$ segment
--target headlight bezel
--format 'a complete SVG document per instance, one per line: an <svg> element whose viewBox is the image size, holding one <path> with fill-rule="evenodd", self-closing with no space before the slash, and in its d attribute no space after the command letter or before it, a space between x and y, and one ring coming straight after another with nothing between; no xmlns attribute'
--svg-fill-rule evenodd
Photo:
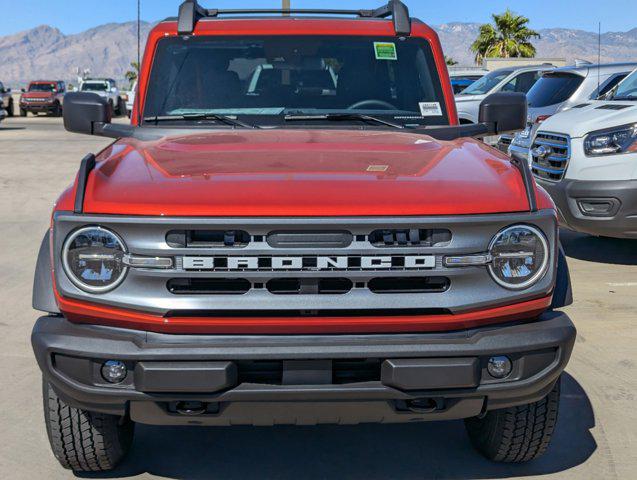
<svg viewBox="0 0 637 480"><path fill-rule="evenodd" d="M632 153L627 150L633 145L637 145L637 123L632 123L594 131L587 134L584 138L583 146L584 152L587 157L603 157L611 155L618 155ZM599 137L617 135L615 134L628 132L629 136L628 139L624 145L619 145L615 144L615 149L610 148L606 151L600 151L594 152L594 148L591 144L593 140Z"/></svg>
<svg viewBox="0 0 637 480"><path fill-rule="evenodd" d="M489 244L488 252L492 259L488 266L489 273L493 280L499 285L508 290L517 291L525 290L532 287L541 281L548 274L552 255L552 251L549 245L549 242L545 234L537 226L526 224L514 224L502 229L494 236ZM495 246L501 236L512 230L521 228L528 230L538 237L544 250L544 257L540 267L529 279L519 284L512 284L503 280L495 273L493 262L496 257L492 253Z"/></svg>
<svg viewBox="0 0 637 480"><path fill-rule="evenodd" d="M64 272L68 279L78 288L86 293L95 294L102 294L110 292L119 286L125 279L129 271L129 266L122 262L122 271L118 278L111 284L104 286L95 286L89 285L81 281L74 273L69 263L69 257L70 246L77 237L86 232L96 230L106 233L113 236L119 245L124 256L129 253L126 245L121 236L112 230L98 225L88 225L76 229L69 233L65 240L62 248L61 259Z"/></svg>

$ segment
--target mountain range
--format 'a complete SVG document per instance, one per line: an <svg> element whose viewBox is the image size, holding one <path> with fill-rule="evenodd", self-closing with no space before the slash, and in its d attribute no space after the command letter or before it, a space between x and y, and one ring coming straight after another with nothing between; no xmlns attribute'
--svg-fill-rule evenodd
<svg viewBox="0 0 637 480"><path fill-rule="evenodd" d="M78 34L66 35L56 28L45 25L14 34L0 37L0 80L14 87L22 86L30 80L38 78L61 79L74 83L77 69L89 69L94 76L112 77L121 81L133 60L137 59L136 22L127 22L102 25ZM590 32L563 28L540 29L541 38L535 41L538 57L565 58L569 63L579 59L596 62L598 54L598 34ZM473 55L469 47L477 36L481 24L455 22L434 26L440 37L446 54L464 66L473 65ZM602 35L601 57L603 62L637 61L637 28L626 32L610 32ZM145 39L153 24L144 22L141 27Z"/></svg>

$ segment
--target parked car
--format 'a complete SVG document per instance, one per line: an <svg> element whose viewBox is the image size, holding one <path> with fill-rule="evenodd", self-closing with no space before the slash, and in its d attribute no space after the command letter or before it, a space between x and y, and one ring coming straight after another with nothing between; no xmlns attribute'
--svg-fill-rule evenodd
<svg viewBox="0 0 637 480"><path fill-rule="evenodd" d="M439 37L397 0L376 10L312 12L311 18L297 11L276 20L254 17L254 11L205 10L191 0L182 3L178 19L160 21L149 34L139 82L140 112L129 125L112 124L106 99L91 92L70 93L65 102L64 123L69 131L116 138L109 148L83 159L75 182L58 199L37 260L33 307L46 313L36 324L31 339L43 375L44 413L51 446L62 466L78 471L112 469L130 448L135 422L158 425L253 425L400 422L466 419L467 431L477 449L492 460L523 463L545 452L557 422L561 374L569 359L577 333L561 307L570 303L568 268L558 243L556 211L546 192L535 188L528 164L514 161L472 137L524 128L527 106L524 94L500 93L485 98L479 124L459 126ZM264 61L278 66L261 78L252 92L247 87ZM320 65L331 65L338 76L334 92L322 88L332 74Z"/></svg>
<svg viewBox="0 0 637 480"><path fill-rule="evenodd" d="M1 99L0 101L0 122L1 122L7 117L7 113L5 109L4 110L4 105Z"/></svg>
<svg viewBox="0 0 637 480"><path fill-rule="evenodd" d="M108 78L87 78L82 81L78 89L83 92L93 92L105 98L115 115L126 115L126 102L117 86L117 84L115 80Z"/></svg>
<svg viewBox="0 0 637 480"><path fill-rule="evenodd" d="M128 117L131 118L134 106L136 96L137 86L137 81L135 81L131 89L127 94L126 107Z"/></svg>
<svg viewBox="0 0 637 480"><path fill-rule="evenodd" d="M529 152L533 137L543 121L555 114L580 105L584 102L602 97L609 92L637 67L637 63L615 63L611 64L597 65L590 64L559 68L550 72L545 73L527 94L529 105L529 113L526 129L514 135L503 135L500 140L499 147L502 151L506 151L520 159L529 161Z"/></svg>
<svg viewBox="0 0 637 480"><path fill-rule="evenodd" d="M532 169L538 183L550 193L558 208L561 224L573 230L599 236L637 239L637 70L616 86L608 100L597 100L587 101L568 110L552 116L543 122L534 137L531 151Z"/></svg>
<svg viewBox="0 0 637 480"><path fill-rule="evenodd" d="M32 82L29 85L27 91L22 94L20 98L20 115L25 118L29 112L36 114L41 113L47 113L56 116L61 116L63 111L63 103L66 90L65 82L61 81L55 81L41 80Z"/></svg>
<svg viewBox="0 0 637 480"><path fill-rule="evenodd" d="M555 68L554 66L547 64L541 65L505 68L493 71L489 73L473 83L455 97L459 118L462 123L477 123L480 103L490 94L500 92L517 92L526 94L540 77L542 74Z"/></svg>
<svg viewBox="0 0 637 480"><path fill-rule="evenodd" d="M7 88L1 81L0 83L0 101L3 105L7 115L12 117L14 114L14 102L11 88Z"/></svg>
<svg viewBox="0 0 637 480"><path fill-rule="evenodd" d="M473 83L481 78L488 73L488 70L477 68L459 68L449 67L449 74L453 90L456 96Z"/></svg>

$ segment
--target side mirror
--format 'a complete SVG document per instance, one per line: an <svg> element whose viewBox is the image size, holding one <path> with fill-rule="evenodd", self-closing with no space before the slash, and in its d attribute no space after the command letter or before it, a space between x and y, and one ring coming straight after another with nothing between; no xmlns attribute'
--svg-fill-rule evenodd
<svg viewBox="0 0 637 480"><path fill-rule="evenodd" d="M5 93L12 93L12 89L11 88L7 88L5 91Z"/></svg>
<svg viewBox="0 0 637 480"><path fill-rule="evenodd" d="M26 89L25 88L21 88L21 93L26 93Z"/></svg>
<svg viewBox="0 0 637 480"><path fill-rule="evenodd" d="M500 93L489 94L480 105L479 112L479 123L483 123L488 125L493 126L493 131L496 135L523 130L526 126L528 105L525 93Z"/></svg>
<svg viewBox="0 0 637 480"><path fill-rule="evenodd" d="M106 98L104 98L95 93L82 92L69 93L65 96L63 113L65 130L72 132L93 135L99 132L106 124L110 124L112 119L112 110Z"/></svg>

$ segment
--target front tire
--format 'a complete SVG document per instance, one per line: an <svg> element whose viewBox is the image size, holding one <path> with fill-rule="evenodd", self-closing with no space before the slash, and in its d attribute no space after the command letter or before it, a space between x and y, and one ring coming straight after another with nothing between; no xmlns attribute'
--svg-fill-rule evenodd
<svg viewBox="0 0 637 480"><path fill-rule="evenodd" d="M498 410L490 411L482 418L472 418L465 420L465 425L472 443L475 448L487 458L495 462L521 463L536 459L543 455L548 447L557 422L560 393L560 380L558 380L549 394L540 401L525 405Z"/></svg>
<svg viewBox="0 0 637 480"><path fill-rule="evenodd" d="M47 381L43 379L44 412L47 432L52 451L57 459L64 468L79 472L96 472L113 470L124 457L132 444L134 432L134 423L126 418L78 409L70 406L60 399Z"/></svg>
<svg viewBox="0 0 637 480"><path fill-rule="evenodd" d="M13 117L15 113L13 98L9 102L7 109L7 114L9 117Z"/></svg>
<svg viewBox="0 0 637 480"><path fill-rule="evenodd" d="M28 113L26 109L24 109L20 108L20 116L23 117L27 117Z"/></svg>
<svg viewBox="0 0 637 480"><path fill-rule="evenodd" d="M119 97L118 99L117 114L119 116L126 116L127 112L126 103L123 99L124 98Z"/></svg>
<svg viewBox="0 0 637 480"><path fill-rule="evenodd" d="M52 112L51 112L53 117L61 117L62 115L62 108L60 104L58 103L56 103L53 108Z"/></svg>

